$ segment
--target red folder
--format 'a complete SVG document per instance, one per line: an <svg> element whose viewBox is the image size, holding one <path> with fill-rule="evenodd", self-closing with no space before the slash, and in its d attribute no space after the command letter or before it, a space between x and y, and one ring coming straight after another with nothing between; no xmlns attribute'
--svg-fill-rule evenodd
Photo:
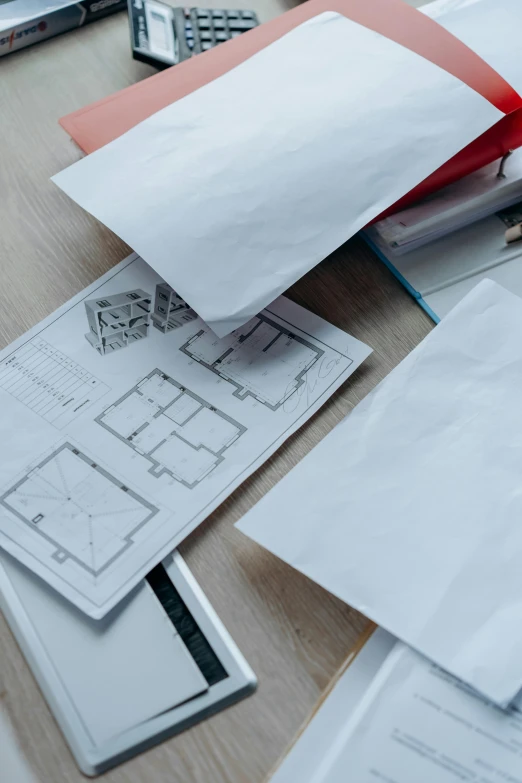
<svg viewBox="0 0 522 783"><path fill-rule="evenodd" d="M60 120L61 125L86 153L94 151L116 138L149 116L227 72L308 19L326 11L335 11L406 47L441 67L474 89L506 115L502 120L449 161L393 206L386 214L393 212L503 156L508 151L522 146L522 99L509 83L467 46L433 20L400 0L309 0L303 4L237 38L66 116Z"/></svg>

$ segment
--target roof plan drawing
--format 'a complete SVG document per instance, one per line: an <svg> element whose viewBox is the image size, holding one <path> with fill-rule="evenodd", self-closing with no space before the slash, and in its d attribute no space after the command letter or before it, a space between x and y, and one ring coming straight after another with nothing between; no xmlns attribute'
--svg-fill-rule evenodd
<svg viewBox="0 0 522 783"><path fill-rule="evenodd" d="M0 547L25 565L85 614L100 620L214 511L335 393L371 352L367 346L282 296L226 339L220 341L169 285L134 253L0 353L0 406L5 459L0 461Z"/></svg>
<svg viewBox="0 0 522 783"><path fill-rule="evenodd" d="M139 496L70 444L65 443L33 469L0 498L0 505L14 513L23 521L56 547L53 557L60 564L70 558L94 575L99 574L132 544L132 536L156 514L158 509Z"/></svg>
<svg viewBox="0 0 522 783"><path fill-rule="evenodd" d="M182 351L236 387L233 394L242 400L249 394L275 411L305 382L306 373L324 354L323 350L261 314L223 339L218 338L208 327L200 331L181 347Z"/></svg>
<svg viewBox="0 0 522 783"><path fill-rule="evenodd" d="M97 417L96 421L150 461L149 471L158 478L166 472L189 488L193 488L225 458L225 451L245 432L245 427L224 414L168 376L156 369L119 400Z"/></svg>

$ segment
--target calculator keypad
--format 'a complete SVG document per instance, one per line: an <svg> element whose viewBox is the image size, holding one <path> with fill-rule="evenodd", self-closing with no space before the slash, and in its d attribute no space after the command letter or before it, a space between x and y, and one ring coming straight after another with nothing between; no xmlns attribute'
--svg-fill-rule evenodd
<svg viewBox="0 0 522 783"><path fill-rule="evenodd" d="M256 14L252 11L191 8L184 8L185 22L185 36L187 44L192 53L196 54L202 51L206 51L214 46L233 38L237 37L243 33L255 27L259 24Z"/></svg>

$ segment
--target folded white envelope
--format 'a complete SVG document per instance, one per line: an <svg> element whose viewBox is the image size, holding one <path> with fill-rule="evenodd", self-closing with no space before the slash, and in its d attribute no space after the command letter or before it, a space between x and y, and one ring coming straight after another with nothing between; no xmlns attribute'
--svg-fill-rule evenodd
<svg viewBox="0 0 522 783"><path fill-rule="evenodd" d="M328 11L302 24L237 67L145 120L116 140L54 177L57 185L134 248L177 291L220 337L242 325L377 215L400 198L504 116L478 93L444 70L406 48L338 14Z"/></svg>
<svg viewBox="0 0 522 783"><path fill-rule="evenodd" d="M488 280L481 282L379 386L353 412L237 524L243 532L495 702L506 706L522 687L522 300Z"/></svg>

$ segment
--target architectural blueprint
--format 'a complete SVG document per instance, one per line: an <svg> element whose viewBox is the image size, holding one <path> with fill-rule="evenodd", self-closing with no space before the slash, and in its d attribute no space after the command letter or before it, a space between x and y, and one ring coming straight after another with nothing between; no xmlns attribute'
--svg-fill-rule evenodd
<svg viewBox="0 0 522 783"><path fill-rule="evenodd" d="M223 460L225 452L245 430L243 426L205 401L156 368L119 400L97 417L96 421L133 449L147 457L151 461L150 473L158 478L166 472L189 488L193 488Z"/></svg>
<svg viewBox="0 0 522 783"><path fill-rule="evenodd" d="M85 409L107 392L109 388L97 378L71 359L36 335L32 340L27 340L20 348L9 353L7 358L0 362L0 387L54 426L61 429L82 413Z"/></svg>
<svg viewBox="0 0 522 783"><path fill-rule="evenodd" d="M220 340L207 326L180 348L186 354L235 386L234 394L241 400L250 395L275 410L281 405L305 383L307 371L325 354L322 349L262 314Z"/></svg>
<svg viewBox="0 0 522 783"><path fill-rule="evenodd" d="M61 563L70 558L95 576L101 573L131 545L133 535L157 513L158 509L138 495L69 443L64 443L32 469L0 498L0 503L57 548L52 557Z"/></svg>
<svg viewBox="0 0 522 783"><path fill-rule="evenodd" d="M367 347L282 296L231 337L219 341L174 291L134 254L0 353L0 399L4 459L0 461L0 545L88 615L100 619L113 607L319 408L371 352Z"/></svg>

